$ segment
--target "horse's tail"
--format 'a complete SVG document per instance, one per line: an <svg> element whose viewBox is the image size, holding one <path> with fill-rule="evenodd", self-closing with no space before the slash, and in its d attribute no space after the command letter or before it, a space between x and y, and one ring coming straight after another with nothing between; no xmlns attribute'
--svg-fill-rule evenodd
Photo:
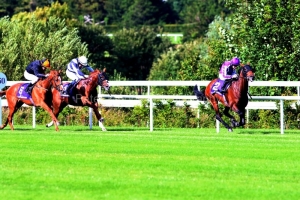
<svg viewBox="0 0 300 200"><path fill-rule="evenodd" d="M6 94L6 90L4 91L0 91L0 97L7 95Z"/></svg>
<svg viewBox="0 0 300 200"><path fill-rule="evenodd" d="M205 96L204 92L198 90L198 86L196 85L195 85L193 90L194 92L194 93L199 101L206 101L207 100Z"/></svg>

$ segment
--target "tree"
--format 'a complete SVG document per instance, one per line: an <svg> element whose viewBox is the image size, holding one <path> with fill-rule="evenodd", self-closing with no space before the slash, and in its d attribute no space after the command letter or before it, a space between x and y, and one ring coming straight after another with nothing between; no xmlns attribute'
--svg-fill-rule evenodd
<svg viewBox="0 0 300 200"><path fill-rule="evenodd" d="M35 11L33 12L21 12L12 16L11 20L17 20L24 23L34 15L36 19L41 21L45 22L52 16L54 16L58 18L65 19L65 22L69 25L74 24L74 21L70 20L72 19L72 15L70 11L69 10L67 3L61 4L57 2L55 3L53 3L49 6L47 6L35 9Z"/></svg>
<svg viewBox="0 0 300 200"><path fill-rule="evenodd" d="M114 48L112 52L112 56L116 59L115 68L116 70L129 79L134 80L145 80L148 76L151 67L154 60L158 58L161 53L171 46L171 42L167 38L161 37L157 37L157 33L161 30L151 28L141 27L143 28L124 29L115 33L112 39L113 40Z"/></svg>
<svg viewBox="0 0 300 200"><path fill-rule="evenodd" d="M6 16L11 16L13 15L15 11L15 7L17 6L19 1L17 0L0 0L0 18Z"/></svg>
<svg viewBox="0 0 300 200"><path fill-rule="evenodd" d="M107 17L108 22L111 24L121 24L123 19L122 18L122 17L127 11L131 5L132 4L132 0L104 0L104 7L107 13L106 17Z"/></svg>
<svg viewBox="0 0 300 200"><path fill-rule="evenodd" d="M134 3L130 6L128 10L123 16L123 22L124 26L129 28L134 27L140 25L146 25L155 24L158 22L157 19L156 13L158 12L157 8L154 6L153 5L151 1L138 0L134 0Z"/></svg>
<svg viewBox="0 0 300 200"><path fill-rule="evenodd" d="M224 60L231 58L236 53L229 51L225 42L227 39L224 33L231 31L230 27L231 27L230 23L220 17L216 17L214 21L209 25L209 29L205 38L200 38L190 42L186 42L183 44L171 49L167 52L162 54L160 58L153 63L148 79L151 80L207 80L209 81L217 77L220 66ZM192 95L192 88L188 87L180 87L166 88L161 87L151 89L157 94L171 94L173 93L185 95Z"/></svg>
<svg viewBox="0 0 300 200"><path fill-rule="evenodd" d="M113 44L111 38L107 36L107 35L103 26L95 25L91 25L87 26L83 25L78 25L79 34L81 37L81 41L87 44L88 50L90 54L90 57L89 57L91 65L95 65L95 68L102 69L106 67L108 68L108 73L109 71L112 75L113 70L109 70L113 68L113 64L114 59L110 56L110 52L111 52L113 48Z"/></svg>
<svg viewBox="0 0 300 200"><path fill-rule="evenodd" d="M52 67L57 69L59 68L64 69L70 58L83 54L88 55L87 46L81 42L76 29L68 29L64 21L60 19L52 17L45 23L40 21L33 15L24 23L20 23L18 20L12 21L7 17L0 19L0 27L1 39L0 48L2 49L0 52L0 71L6 74L8 80L18 80L22 79L25 68L31 61L38 59L47 58L51 60Z"/></svg>
<svg viewBox="0 0 300 200"><path fill-rule="evenodd" d="M188 27L184 29L185 38L184 36L185 41L192 40L205 35L208 28L208 25L214 20L215 16L220 16L224 15L225 16L229 14L229 10L225 7L225 1L223 0L201 0L197 1L191 0L183 0L184 7L180 13L180 17L183 23Z"/></svg>
<svg viewBox="0 0 300 200"><path fill-rule="evenodd" d="M260 80L298 80L300 71L299 67L300 53L299 49L300 39L300 20L294 20L299 18L300 8L300 0L286 1L259 0L255 1L234 0L227 0L228 5L232 8L235 8L237 12L231 18L234 25L234 33L231 33L228 38L232 38L233 39L226 42L234 44L238 47L238 53L247 60L255 65L256 71L256 77ZM277 88L278 93L282 92Z"/></svg>

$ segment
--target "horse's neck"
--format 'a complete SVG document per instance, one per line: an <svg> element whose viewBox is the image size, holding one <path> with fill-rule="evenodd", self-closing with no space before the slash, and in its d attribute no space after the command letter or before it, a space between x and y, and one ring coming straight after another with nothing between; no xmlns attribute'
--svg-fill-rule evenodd
<svg viewBox="0 0 300 200"><path fill-rule="evenodd" d="M241 75L240 75L239 79L237 81L233 82L233 85L234 89L238 91L238 92L241 96L245 94L247 94L248 90L248 82L247 78L246 78Z"/></svg>
<svg viewBox="0 0 300 200"><path fill-rule="evenodd" d="M89 92L90 93L97 87L97 83L98 81L97 77L89 77L92 79L88 80L87 84L87 88L86 88Z"/></svg>
<svg viewBox="0 0 300 200"><path fill-rule="evenodd" d="M51 82L46 79L42 80L39 80L37 84L38 84L42 87L47 89L51 87Z"/></svg>

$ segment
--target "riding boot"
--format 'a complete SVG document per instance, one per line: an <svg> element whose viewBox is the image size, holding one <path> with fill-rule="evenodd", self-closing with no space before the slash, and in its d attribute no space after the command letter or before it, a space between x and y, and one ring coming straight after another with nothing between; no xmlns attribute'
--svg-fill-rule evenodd
<svg viewBox="0 0 300 200"><path fill-rule="evenodd" d="M30 96L34 85L35 84L30 83L29 84L26 89L25 91L26 91Z"/></svg>
<svg viewBox="0 0 300 200"><path fill-rule="evenodd" d="M69 85L67 88L62 90L60 93L61 96L68 97L69 95L69 90L68 92Z"/></svg>

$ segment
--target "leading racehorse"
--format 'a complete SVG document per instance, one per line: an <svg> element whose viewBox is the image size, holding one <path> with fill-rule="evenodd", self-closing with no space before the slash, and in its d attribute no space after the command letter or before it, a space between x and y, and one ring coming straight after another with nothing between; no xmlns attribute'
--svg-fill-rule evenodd
<svg viewBox="0 0 300 200"><path fill-rule="evenodd" d="M242 66L239 70L239 76L236 80L232 80L231 85L225 94L220 93L215 91L214 89L217 85L218 79L212 80L208 85L205 90L205 94L204 94L198 90L197 85L194 88L194 92L199 101L205 97L209 100L214 109L216 113L216 119L222 123L228 130L228 131L232 132L232 127L245 126L245 109L248 103L248 81L254 81L254 71L252 67L248 64ZM229 117L232 125L231 128L222 118L219 109L218 102L221 102L225 107L224 112L223 112L225 116ZM233 116L228 113L230 109L238 114L241 119L238 123Z"/></svg>
<svg viewBox="0 0 300 200"><path fill-rule="evenodd" d="M106 68L102 71L97 69L90 73L88 78L80 80L71 93L69 97L62 97L60 93L57 89L52 89L52 96L53 94L52 103L52 107L54 115L58 118L59 113L69 104L75 106L87 106L92 108L99 122L99 125L103 131L107 131L106 130L103 124L103 120L98 110L98 99L97 86L99 85L103 87L107 91L109 90L108 77L106 74ZM53 121L45 125L48 127L52 126Z"/></svg>
<svg viewBox="0 0 300 200"><path fill-rule="evenodd" d="M0 129L4 129L9 123L11 130L15 130L12 123L14 113L21 107L24 103L30 106L38 106L44 108L49 114L54 122L55 126L55 130L58 131L58 121L51 109L46 102L47 93L52 87L58 90L62 90L62 81L60 75L61 71L51 70L48 77L44 79L39 79L37 83L34 86L32 90L31 97L25 90L29 83L18 83L13 85L4 91L0 91L0 97L6 95L7 103L8 103L9 113L6 121L0 128Z"/></svg>

